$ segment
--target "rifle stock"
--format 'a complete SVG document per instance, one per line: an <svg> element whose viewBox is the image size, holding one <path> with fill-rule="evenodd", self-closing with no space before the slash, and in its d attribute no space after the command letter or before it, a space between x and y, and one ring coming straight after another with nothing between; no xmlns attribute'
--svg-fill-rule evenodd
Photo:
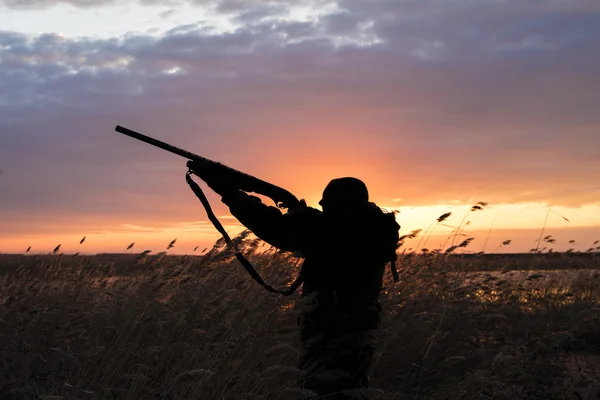
<svg viewBox="0 0 600 400"><path fill-rule="evenodd" d="M222 164L177 147L126 128L121 126L117 125L115 130L120 133L160 148L188 159L186 166L196 175L202 179L210 175L212 179L226 178L227 182L236 188L247 192L251 192L263 195L272 199L278 207L291 209L301 206L300 201L290 192L282 188L270 183Z"/></svg>

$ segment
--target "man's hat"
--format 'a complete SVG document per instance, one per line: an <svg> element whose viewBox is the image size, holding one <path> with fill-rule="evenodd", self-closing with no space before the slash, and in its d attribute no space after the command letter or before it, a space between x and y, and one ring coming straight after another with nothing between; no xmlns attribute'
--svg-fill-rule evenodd
<svg viewBox="0 0 600 400"><path fill-rule="evenodd" d="M322 197L319 203L322 207L324 204L335 206L351 206L364 204L369 201L369 196L367 188L364 182L356 178L350 177L344 177L331 180L324 190Z"/></svg>

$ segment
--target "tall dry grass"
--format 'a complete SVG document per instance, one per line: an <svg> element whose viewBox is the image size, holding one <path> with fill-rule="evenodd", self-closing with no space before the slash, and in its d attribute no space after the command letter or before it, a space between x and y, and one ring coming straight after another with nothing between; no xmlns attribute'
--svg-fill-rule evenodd
<svg viewBox="0 0 600 400"><path fill-rule="evenodd" d="M248 277L232 256L234 248L241 248L270 283L282 287L293 279L299 267L299 259L274 250L260 251L261 243L247 236L228 247L220 240L204 256L175 256L144 253L115 256L50 256L2 257L0 268L0 398L109 399L284 399L309 398L311 394L294 387L301 350L296 319L302 304L298 295L286 299L266 292ZM362 394L373 399L561 399L591 398L598 394L600 342L600 281L597 254L535 254L518 256L446 254L439 252L425 255L412 253L399 256L401 283L395 284L387 279L382 293L383 321L377 335L377 352L372 373L373 388Z"/></svg>

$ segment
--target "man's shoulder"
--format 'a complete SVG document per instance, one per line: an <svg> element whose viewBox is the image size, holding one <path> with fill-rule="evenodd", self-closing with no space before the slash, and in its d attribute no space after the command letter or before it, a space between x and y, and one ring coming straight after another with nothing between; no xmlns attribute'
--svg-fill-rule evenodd
<svg viewBox="0 0 600 400"><path fill-rule="evenodd" d="M285 214L284 213L284 218L291 224L297 227L311 227L316 225L321 224L324 219L323 216L323 212L315 208L310 207L306 206L306 207L297 208L289 211Z"/></svg>
<svg viewBox="0 0 600 400"><path fill-rule="evenodd" d="M301 207L289 210L285 215L289 218L297 219L310 218L310 219L315 218L320 218L323 216L323 212L315 208L306 206L305 207Z"/></svg>

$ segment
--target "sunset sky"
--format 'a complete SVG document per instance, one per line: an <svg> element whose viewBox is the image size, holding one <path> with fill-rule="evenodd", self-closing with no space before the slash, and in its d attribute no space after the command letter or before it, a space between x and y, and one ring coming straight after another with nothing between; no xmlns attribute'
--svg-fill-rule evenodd
<svg viewBox="0 0 600 400"><path fill-rule="evenodd" d="M190 253L195 246L206 247L219 237L184 180L186 160L114 132L117 123L239 169L286 188L315 207L329 179L353 175L367 182L373 202L398 211L401 234L427 227L442 213L453 212L446 224L456 227L474 203L485 200L490 206L466 216L465 234L476 238L468 249L480 252L491 230L485 251L525 252L534 247L547 215L546 234L556 238L555 250L588 250L600 235L600 0L384 0L310 1L222 0L116 1L104 0L0 0L0 253L24 252L31 244L33 253L48 252L61 242L63 252L121 252L133 241L135 250L163 251L172 239L178 239L174 252ZM208 193L215 210L232 234L242 230L213 193ZM445 240L452 228L438 225L426 247L433 248ZM496 249L507 238L512 245Z"/></svg>

